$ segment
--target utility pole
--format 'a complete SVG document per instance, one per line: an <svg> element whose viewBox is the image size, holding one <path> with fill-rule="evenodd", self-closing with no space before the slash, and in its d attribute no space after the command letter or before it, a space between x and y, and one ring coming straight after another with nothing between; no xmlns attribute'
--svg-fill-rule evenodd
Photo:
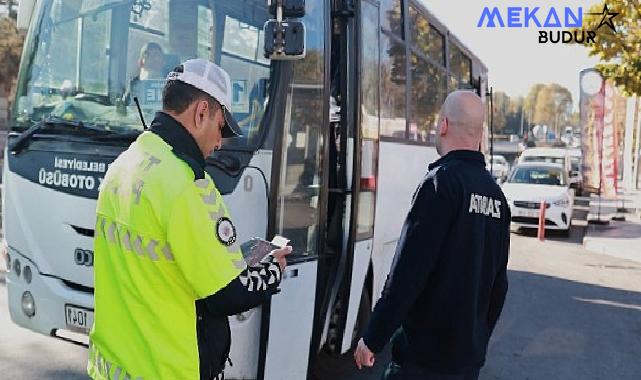
<svg viewBox="0 0 641 380"><path fill-rule="evenodd" d="M520 136L523 137L524 135L524 123L523 125L524 119L524 101L521 101L520 120L520 127L521 131Z"/></svg>

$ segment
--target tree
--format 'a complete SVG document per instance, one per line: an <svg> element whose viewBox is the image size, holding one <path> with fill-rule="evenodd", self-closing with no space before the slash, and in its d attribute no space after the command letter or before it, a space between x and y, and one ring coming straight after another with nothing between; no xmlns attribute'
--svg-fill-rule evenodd
<svg viewBox="0 0 641 380"><path fill-rule="evenodd" d="M639 21L641 14L641 6L638 1L624 0L606 0L590 8L589 13L603 13L606 4L610 12L619 14L610 18L617 32L612 31L607 25L601 25L597 32L596 43L591 45L585 45L590 51L590 55L599 57L602 63L598 64L596 68L607 78L612 80L623 89L627 95L641 95L641 25ZM603 17L599 16L584 17L584 30L596 30Z"/></svg>
<svg viewBox="0 0 641 380"><path fill-rule="evenodd" d="M524 111L524 103L525 99L522 97L518 97L516 98L510 98L510 104L508 114L506 120L506 124L505 128L506 134L521 134L522 129L524 133L527 129L526 126L528 121L526 115Z"/></svg>
<svg viewBox="0 0 641 380"><path fill-rule="evenodd" d="M524 101L524 107L525 111L528 116L528 120L533 121L531 122L536 123L534 117L537 101L539 94L545 86L545 84L536 84L531 87L529 92Z"/></svg>
<svg viewBox="0 0 641 380"><path fill-rule="evenodd" d="M493 116L494 128L497 133L502 133L506 126L506 122L509 111L510 105L510 98L507 94L503 92L498 91L493 94Z"/></svg>
<svg viewBox="0 0 641 380"><path fill-rule="evenodd" d="M24 34L18 31L14 20L10 18L0 19L0 96L5 95L10 91L17 75L18 71L24 38Z"/></svg>
<svg viewBox="0 0 641 380"><path fill-rule="evenodd" d="M528 120L535 124L546 125L553 128L558 132L562 126L570 120L572 109L572 96L569 90L558 84L536 84L530 90L525 100L524 108L527 116L529 114Z"/></svg>

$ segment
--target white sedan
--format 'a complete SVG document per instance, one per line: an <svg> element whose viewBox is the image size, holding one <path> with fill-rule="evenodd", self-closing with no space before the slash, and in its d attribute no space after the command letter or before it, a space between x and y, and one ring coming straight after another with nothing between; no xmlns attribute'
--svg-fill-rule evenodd
<svg viewBox="0 0 641 380"><path fill-rule="evenodd" d="M510 207L513 227L538 228L541 201L546 202L545 219L545 229L562 230L565 234L569 234L571 223L574 200L574 190L570 189L567 178L567 174L562 165L550 163L521 163L516 166L507 180L502 187Z"/></svg>

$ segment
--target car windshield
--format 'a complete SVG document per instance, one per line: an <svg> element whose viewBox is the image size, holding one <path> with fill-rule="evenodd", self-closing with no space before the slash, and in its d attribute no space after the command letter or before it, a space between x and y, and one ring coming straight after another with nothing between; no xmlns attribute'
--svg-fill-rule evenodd
<svg viewBox="0 0 641 380"><path fill-rule="evenodd" d="M492 159L492 163L495 164L505 164L506 162L506 160L504 158L500 157L495 157L493 158Z"/></svg>
<svg viewBox="0 0 641 380"><path fill-rule="evenodd" d="M156 111L162 109L162 91L167 74L182 61L194 58L204 58L216 62L230 74L232 97L231 109L243 130L244 138L229 140L232 145L251 145L259 138L261 120L268 102L267 83L271 73L271 63L262 56L263 37L262 26L270 16L264 0L243 1L231 0L208 1L204 0L146 0L142 1L120 0L54 0L38 2L37 18L30 30L19 78L15 107L12 118L12 126L18 130L30 127L34 122L51 117L97 126L116 131L141 130L142 126L134 99L138 98L146 123L150 123Z"/></svg>
<svg viewBox="0 0 641 380"><path fill-rule="evenodd" d="M565 186L566 182L564 174L560 168L546 167L531 167L517 167L512 173L508 181L510 183L535 184L561 186Z"/></svg>
<svg viewBox="0 0 641 380"><path fill-rule="evenodd" d="M547 156L537 155L527 155L523 157L523 162L544 162L549 163L564 164L564 158L562 157Z"/></svg>

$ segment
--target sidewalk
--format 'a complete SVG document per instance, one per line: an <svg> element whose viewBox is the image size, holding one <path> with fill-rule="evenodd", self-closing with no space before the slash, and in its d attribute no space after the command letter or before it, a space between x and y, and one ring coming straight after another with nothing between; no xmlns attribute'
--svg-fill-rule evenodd
<svg viewBox="0 0 641 380"><path fill-rule="evenodd" d="M622 198L625 202L626 213L618 213L616 209L624 204L620 201L608 200L600 200L601 212L599 217L599 201L598 196L591 196L590 203L590 211L588 215L588 221L599 221L607 222L607 224L589 224L583 240L584 247L588 250L598 253L641 262L641 219L639 213L641 209L641 191L636 191L623 194ZM625 216L625 221L610 220L616 216Z"/></svg>

